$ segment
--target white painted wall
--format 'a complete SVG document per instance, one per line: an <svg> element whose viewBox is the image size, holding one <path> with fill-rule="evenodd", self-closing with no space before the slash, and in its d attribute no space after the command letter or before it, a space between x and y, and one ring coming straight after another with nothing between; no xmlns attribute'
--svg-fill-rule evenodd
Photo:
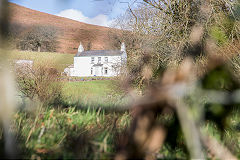
<svg viewBox="0 0 240 160"><path fill-rule="evenodd" d="M102 74L98 76L103 76L108 77L117 76L120 72L121 65L122 63L121 61L122 57L120 56L94 56L95 59L94 64L92 63L91 62L91 56L87 57L74 57L74 69L73 67L70 71L70 76L85 77L93 76L96 75L95 68L91 66L93 66L95 64L98 64L98 57L101 57L101 64L103 64L101 67L100 71ZM106 66L108 68L108 72L109 73L105 74L105 70ZM108 57L108 62L105 62L105 57ZM91 68L93 68L93 74L91 74Z"/></svg>
<svg viewBox="0 0 240 160"><path fill-rule="evenodd" d="M71 73L71 76L80 76L84 77L85 76L89 76L91 71L90 68L91 70L91 58L89 57L74 57L74 66L73 73Z"/></svg>

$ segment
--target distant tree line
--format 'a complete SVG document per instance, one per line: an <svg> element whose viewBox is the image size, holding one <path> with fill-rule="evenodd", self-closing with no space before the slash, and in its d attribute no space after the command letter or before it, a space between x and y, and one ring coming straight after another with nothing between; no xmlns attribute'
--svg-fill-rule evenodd
<svg viewBox="0 0 240 160"><path fill-rule="evenodd" d="M40 52L52 52L56 51L57 45L57 30L55 27L51 26L36 25L34 26L25 26L17 24L11 24L9 34L10 39L9 40L12 44L12 48L23 50L37 51Z"/></svg>

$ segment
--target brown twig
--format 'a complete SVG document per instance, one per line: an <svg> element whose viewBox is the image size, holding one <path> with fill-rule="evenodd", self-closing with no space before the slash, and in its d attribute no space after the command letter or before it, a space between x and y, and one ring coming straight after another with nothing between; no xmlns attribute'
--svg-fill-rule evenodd
<svg viewBox="0 0 240 160"><path fill-rule="evenodd" d="M210 154L211 154L222 160L237 160L237 157L236 157L223 145L218 142L215 138L211 137L210 136L203 133L201 134L201 138L204 144L209 150Z"/></svg>

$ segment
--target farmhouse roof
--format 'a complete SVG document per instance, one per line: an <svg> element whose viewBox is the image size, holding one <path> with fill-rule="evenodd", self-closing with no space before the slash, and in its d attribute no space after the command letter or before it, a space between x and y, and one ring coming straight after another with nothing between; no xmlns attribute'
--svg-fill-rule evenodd
<svg viewBox="0 0 240 160"><path fill-rule="evenodd" d="M95 64L91 67L94 67L103 66L103 64Z"/></svg>
<svg viewBox="0 0 240 160"><path fill-rule="evenodd" d="M92 51L87 51L79 52L74 56L76 57L80 57L95 56L120 56L124 53L123 51L115 50L90 50Z"/></svg>
<svg viewBox="0 0 240 160"><path fill-rule="evenodd" d="M68 68L74 68L74 65L72 64L67 67Z"/></svg>

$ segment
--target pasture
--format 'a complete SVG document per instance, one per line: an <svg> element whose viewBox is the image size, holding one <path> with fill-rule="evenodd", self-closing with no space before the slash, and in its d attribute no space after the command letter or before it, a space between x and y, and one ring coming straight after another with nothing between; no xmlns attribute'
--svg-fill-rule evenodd
<svg viewBox="0 0 240 160"><path fill-rule="evenodd" d="M121 91L122 90L117 90L120 92L116 92L117 86L115 81L113 80L92 80L94 81L89 81L69 82L64 82L63 87L63 92L64 98L68 100L70 102L77 102L82 105L87 106L91 105L104 106L112 106L119 105L123 104L123 100L122 97L124 96Z"/></svg>
<svg viewBox="0 0 240 160"><path fill-rule="evenodd" d="M33 60L35 65L41 64L42 63L47 64L50 66L48 67L53 67L57 69L61 72L68 66L72 64L73 64L73 60L74 54L68 54L49 52L41 52L23 51L14 50L10 52L10 59L14 60L18 60L22 59L27 60Z"/></svg>

